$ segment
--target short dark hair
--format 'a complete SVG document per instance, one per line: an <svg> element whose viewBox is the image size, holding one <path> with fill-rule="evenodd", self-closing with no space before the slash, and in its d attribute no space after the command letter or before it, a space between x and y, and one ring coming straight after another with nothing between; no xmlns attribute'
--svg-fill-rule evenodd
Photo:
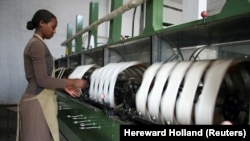
<svg viewBox="0 0 250 141"><path fill-rule="evenodd" d="M28 30L33 30L33 29L38 27L39 23L41 20L45 22L46 23L47 23L53 18L57 19L56 18L56 16L52 13L49 11L45 9L41 9L37 11L34 15L31 21L28 21L26 27Z"/></svg>

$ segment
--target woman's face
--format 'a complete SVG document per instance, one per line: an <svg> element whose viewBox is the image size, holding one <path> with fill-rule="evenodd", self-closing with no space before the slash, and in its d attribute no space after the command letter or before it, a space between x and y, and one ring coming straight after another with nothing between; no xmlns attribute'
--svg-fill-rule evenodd
<svg viewBox="0 0 250 141"><path fill-rule="evenodd" d="M52 38L53 36L56 32L57 23L57 19L53 18L47 23L44 23L41 29L43 36L43 38L48 39Z"/></svg>

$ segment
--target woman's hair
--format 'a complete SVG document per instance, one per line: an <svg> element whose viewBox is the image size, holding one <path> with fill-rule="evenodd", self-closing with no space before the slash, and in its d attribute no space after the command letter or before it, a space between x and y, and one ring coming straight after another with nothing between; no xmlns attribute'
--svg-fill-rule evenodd
<svg viewBox="0 0 250 141"><path fill-rule="evenodd" d="M26 28L29 30L32 30L38 27L40 21L42 21L46 23L47 23L53 18L57 19L56 18L56 16L49 11L44 9L41 9L37 11L34 15L31 21L28 21L27 24Z"/></svg>

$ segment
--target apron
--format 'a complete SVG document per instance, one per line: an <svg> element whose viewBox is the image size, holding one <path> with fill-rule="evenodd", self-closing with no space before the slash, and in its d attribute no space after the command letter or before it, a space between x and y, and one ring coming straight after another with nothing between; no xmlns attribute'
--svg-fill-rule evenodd
<svg viewBox="0 0 250 141"><path fill-rule="evenodd" d="M58 112L57 103L57 96L54 91L54 90L47 89L43 89L37 96L31 98L23 99L22 102L25 102L37 99L42 109L44 116L49 128L50 132L52 136L52 140L55 141L60 141L59 134L59 129L57 117ZM19 133L18 131L17 137L17 141L18 141L18 137ZM20 122L18 125L18 129L20 129L19 126L20 126ZM51 73L54 74L54 73L55 72ZM18 117L19 119L19 116Z"/></svg>
<svg viewBox="0 0 250 141"><path fill-rule="evenodd" d="M37 99L42 109L45 119L47 123L52 136L53 141L60 141L59 138L59 129L57 117L57 112L58 114L57 107L57 96L54 92L54 90L44 89L44 90L37 95L37 96L30 98L29 98L22 100L22 102L26 102L28 101Z"/></svg>

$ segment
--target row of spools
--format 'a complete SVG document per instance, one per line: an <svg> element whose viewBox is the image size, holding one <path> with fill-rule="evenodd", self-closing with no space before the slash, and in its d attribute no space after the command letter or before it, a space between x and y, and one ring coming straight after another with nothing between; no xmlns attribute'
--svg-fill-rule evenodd
<svg viewBox="0 0 250 141"><path fill-rule="evenodd" d="M98 67L94 64L78 66L74 70L69 76L71 78L82 78L85 73L94 66L95 68L90 77L89 98L100 103L104 102L109 103L109 107L116 108L115 96L114 91L116 82L120 73L125 73L129 77L135 77L141 80L140 87L136 93L135 102L135 107L139 116L148 120L161 124L220 124L224 121L229 121L236 124L243 124L248 112L241 109L248 109L247 106L249 102L249 92L247 86L250 82L249 67L249 60L231 59L229 60L211 60L189 61L158 62L145 67L144 62L134 61L128 62L110 63L102 67Z"/></svg>

